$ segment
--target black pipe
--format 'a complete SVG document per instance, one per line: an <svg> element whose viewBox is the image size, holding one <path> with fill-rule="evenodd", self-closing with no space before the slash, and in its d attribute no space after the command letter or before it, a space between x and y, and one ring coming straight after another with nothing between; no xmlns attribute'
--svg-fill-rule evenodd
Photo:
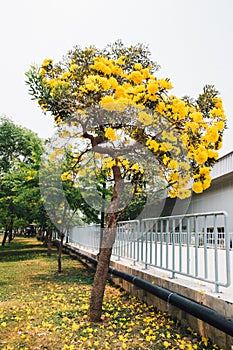
<svg viewBox="0 0 233 350"><path fill-rule="evenodd" d="M226 333L227 334L233 336L233 320L213 310L194 301L180 295L172 292L169 290L150 283L138 277L132 275L110 267L110 272L115 275L124 279L129 282L154 295L164 300L168 303L177 307L184 311L185 311L199 319Z"/></svg>
<svg viewBox="0 0 233 350"><path fill-rule="evenodd" d="M213 310L181 295L159 286L153 284L140 278L122 271L116 269L112 267L109 267L109 272L115 275L156 296L165 301L169 304L173 305L218 329L231 336L233 336L233 319L225 316ZM98 262L97 260L91 257L84 254L80 253L75 249L69 247L69 250L73 253L78 254L82 258L87 260L96 266Z"/></svg>

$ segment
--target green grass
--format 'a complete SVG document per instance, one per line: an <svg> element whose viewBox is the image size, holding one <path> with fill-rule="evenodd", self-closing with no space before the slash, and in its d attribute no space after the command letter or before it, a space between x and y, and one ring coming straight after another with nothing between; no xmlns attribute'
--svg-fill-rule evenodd
<svg viewBox="0 0 233 350"><path fill-rule="evenodd" d="M91 287L93 280L93 273L76 260L72 259L68 256L63 256L63 270L62 274L57 274L57 259L56 250L52 251L52 256L48 258L46 249L35 239L16 238L12 243L0 248L0 349L43 350L94 349L142 349L154 350L165 349L219 349L216 345L211 344L208 339L202 338L191 330L186 330L167 314L155 311L153 307L148 306L119 289L109 284L107 285L103 307L102 323L92 325L88 320L87 314Z"/></svg>

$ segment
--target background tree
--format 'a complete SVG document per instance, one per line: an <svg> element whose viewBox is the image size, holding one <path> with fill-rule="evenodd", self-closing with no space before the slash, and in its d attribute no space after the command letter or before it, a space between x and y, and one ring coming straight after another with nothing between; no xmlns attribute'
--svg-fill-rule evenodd
<svg viewBox="0 0 233 350"><path fill-rule="evenodd" d="M101 50L94 47L84 48L76 47L65 56L63 60L55 65L51 59L45 59L40 67L32 67L27 74L30 94L36 99L44 112L50 112L61 131L61 139L67 131L73 140L72 156L73 160L72 171L77 174L77 183L81 178L80 174L85 167L84 178L93 171L98 180L104 172L111 191L111 198L106 209L106 225L92 291L89 311L90 321L99 321L101 316L102 303L111 254L116 232L117 222L132 199L142 191L148 197L151 193L157 196L157 192L166 192L169 197L185 198L191 195L190 182L194 192L200 193L211 185L210 170L218 157L218 150L221 146L223 131L225 127L225 117L221 100L213 86L206 86L202 94L195 100L185 97L181 99L169 93L173 86L169 80L155 77L158 66L151 58L148 48L142 44L126 47L119 41ZM88 162L90 156L93 162Z"/></svg>
<svg viewBox="0 0 233 350"><path fill-rule="evenodd" d="M42 143L35 133L29 130L16 125L7 118L0 118L0 173L0 210L2 214L0 220L1 224L5 227L5 232L2 243L4 245L8 235L12 239L12 229L21 222L25 226L35 221L40 201L40 193L38 183L38 172L41 154L43 150Z"/></svg>
<svg viewBox="0 0 233 350"><path fill-rule="evenodd" d="M60 239L58 247L58 273L62 272L62 251L64 239L68 234L71 227L80 224L94 222L98 222L98 212L87 204L82 197L79 189L74 182L75 174L72 170L74 160L70 153L69 147L65 150L64 148L58 147L52 141L46 145L40 168L40 188L42 200L48 217L50 221L49 227L57 232Z"/></svg>

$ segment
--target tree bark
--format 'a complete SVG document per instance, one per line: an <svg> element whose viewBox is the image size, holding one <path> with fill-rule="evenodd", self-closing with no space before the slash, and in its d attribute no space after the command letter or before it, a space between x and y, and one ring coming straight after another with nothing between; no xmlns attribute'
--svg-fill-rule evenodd
<svg viewBox="0 0 233 350"><path fill-rule="evenodd" d="M11 228L8 235L8 239L9 243L13 240L13 232L12 228Z"/></svg>
<svg viewBox="0 0 233 350"><path fill-rule="evenodd" d="M6 225L5 230L2 242L2 246L4 246L6 242L8 235L8 228Z"/></svg>
<svg viewBox="0 0 233 350"><path fill-rule="evenodd" d="M119 217L119 213L118 212L120 197L123 189L121 181L121 176L120 169L117 165L113 167L114 184L114 188L112 197L111 202L107 211L106 222L106 227L104 230L99 256L98 263L95 275L90 301L89 310L88 312L90 321L93 322L100 322L102 313L102 306L104 295L105 288L108 274L113 245L115 241L116 232L117 228L117 221Z"/></svg>
<svg viewBox="0 0 233 350"><path fill-rule="evenodd" d="M13 239L13 223L14 221L12 217L11 217L10 221L10 225L9 229L8 238L9 244Z"/></svg>
<svg viewBox="0 0 233 350"><path fill-rule="evenodd" d="M94 280L91 296L89 310L89 317L91 322L100 322L102 313L102 306L104 294L110 262L112 252L112 248L115 240L116 230L116 226L118 215L112 213L111 218L107 214L107 225L109 220L111 223L111 227L104 230L104 232L101 249L100 250L98 263L95 275Z"/></svg>

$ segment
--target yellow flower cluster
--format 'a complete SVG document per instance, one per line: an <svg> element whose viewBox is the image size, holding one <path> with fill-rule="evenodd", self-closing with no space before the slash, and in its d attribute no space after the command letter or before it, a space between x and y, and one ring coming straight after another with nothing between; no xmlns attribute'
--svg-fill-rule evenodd
<svg viewBox="0 0 233 350"><path fill-rule="evenodd" d="M110 127L109 128L105 128L105 137L111 141L114 141L118 139L117 135L116 134L114 129Z"/></svg>
<svg viewBox="0 0 233 350"><path fill-rule="evenodd" d="M139 112L137 117L139 122L144 125L147 126L147 125L151 125L153 123L154 119L152 115L143 111Z"/></svg>
<svg viewBox="0 0 233 350"><path fill-rule="evenodd" d="M53 61L52 59L44 59L44 60L41 66L40 73L39 71L40 76L43 76L41 77L45 76L48 71L48 69L49 71L51 67L52 69Z"/></svg>
<svg viewBox="0 0 233 350"><path fill-rule="evenodd" d="M42 63L41 72L43 83L49 90L50 97L56 99L60 102L60 98L66 104L71 95L72 106L67 113L86 109L90 106L99 104L105 111L116 112L116 116L130 108L137 111L134 116L136 120L130 125L124 125L124 133L139 142L143 142L160 163L169 188L169 195L183 198L189 195L190 180L194 180L192 188L196 193L200 193L211 185L210 174L202 174L201 169L212 166L218 158L218 151L222 145L222 133L225 127L225 115L220 97L212 97L210 109L207 116L195 103L188 102L173 95L169 95L172 85L169 79L157 79L149 65L145 66L139 62L129 64L128 58L124 55L114 59L104 56L96 56L95 51L88 50L94 54L87 65L82 69L73 58L65 70L56 68L51 60L47 59ZM120 138L113 125L108 125L104 131L105 138L114 142ZM182 150L188 153L186 163L192 164L192 169L183 170L179 163L182 159ZM104 169L112 169L112 160L104 159ZM47 109L47 104L43 100L39 101L42 108ZM59 125L63 119L58 115L55 120ZM80 118L89 118L84 114L80 114ZM67 179L63 173L63 179ZM156 133L157 128L161 131ZM186 176L189 171L190 177ZM138 129L141 128L141 135Z"/></svg>
<svg viewBox="0 0 233 350"><path fill-rule="evenodd" d="M186 105L185 102L173 95L168 96L166 99L164 95L163 94L163 98L159 100L155 108L155 111L160 114L164 116L169 118L171 120L177 121L184 120L193 109L192 107Z"/></svg>
<svg viewBox="0 0 233 350"><path fill-rule="evenodd" d="M43 78L43 83L51 88L50 96L53 96L59 88L61 90L75 86L76 91L73 91L73 95L79 97L83 95L90 95L98 92L100 97L99 101L101 105L106 107L107 110L122 110L127 104L136 105L143 105L148 101L160 103L162 92L166 91L172 88L171 83L166 79L156 79L150 72L150 67L143 67L141 63L135 63L131 72L128 72L125 63L125 57L123 56L115 60L100 56L93 59L93 64L90 64L90 74L84 76L83 84L75 84L78 77L76 73L80 71L80 67L72 60L69 66L69 70L61 72L56 71L56 67L53 67L53 60L46 60L42 63L41 70ZM112 98L111 104L107 99ZM82 107L77 104L77 108ZM46 68L49 67L49 72Z"/></svg>
<svg viewBox="0 0 233 350"><path fill-rule="evenodd" d="M61 180L64 181L72 181L72 176L70 171L66 171L68 172L64 172L61 176Z"/></svg>

